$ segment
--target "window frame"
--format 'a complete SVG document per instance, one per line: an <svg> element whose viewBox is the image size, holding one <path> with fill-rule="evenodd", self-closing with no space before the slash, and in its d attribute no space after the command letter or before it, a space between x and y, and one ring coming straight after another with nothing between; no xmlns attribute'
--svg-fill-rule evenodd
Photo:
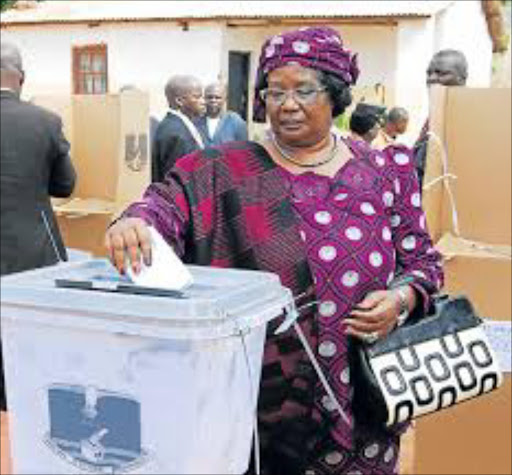
<svg viewBox="0 0 512 475"><path fill-rule="evenodd" d="M77 95L81 94L86 95L96 95L108 93L109 90L108 57L107 43L99 43L97 44L92 44L76 46L72 46L72 65L73 87L73 94ZM80 60L83 53L89 53L91 56L100 54L104 60L104 71L97 72L89 71L84 71L80 69ZM83 78L88 76L97 77L104 77L105 81L105 91L101 92L87 92L81 88Z"/></svg>

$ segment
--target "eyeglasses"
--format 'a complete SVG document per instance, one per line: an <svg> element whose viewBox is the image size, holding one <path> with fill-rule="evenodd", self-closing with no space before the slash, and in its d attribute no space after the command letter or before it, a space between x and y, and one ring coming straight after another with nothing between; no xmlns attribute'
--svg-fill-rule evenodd
<svg viewBox="0 0 512 475"><path fill-rule="evenodd" d="M296 103L303 105L309 105L315 102L319 94L325 91L326 89L321 87L307 86L294 89L285 90L276 88L268 88L260 91L260 96L262 100L276 106L282 106L286 101L290 95Z"/></svg>

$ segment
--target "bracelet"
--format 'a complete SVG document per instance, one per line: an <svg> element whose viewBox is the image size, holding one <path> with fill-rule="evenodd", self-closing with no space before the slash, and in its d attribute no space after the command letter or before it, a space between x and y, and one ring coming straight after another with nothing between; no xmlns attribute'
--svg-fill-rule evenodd
<svg viewBox="0 0 512 475"><path fill-rule="evenodd" d="M399 307L397 319L397 326L401 327L408 317L410 312L409 313L408 301L406 292L403 287L400 287L395 289L397 293L399 301Z"/></svg>

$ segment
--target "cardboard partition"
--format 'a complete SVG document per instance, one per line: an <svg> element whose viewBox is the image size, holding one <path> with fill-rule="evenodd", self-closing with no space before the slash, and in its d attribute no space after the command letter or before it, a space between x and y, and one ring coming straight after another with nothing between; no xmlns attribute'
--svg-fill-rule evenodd
<svg viewBox="0 0 512 475"><path fill-rule="evenodd" d="M511 89L483 89L434 86L431 91L430 106L430 129L433 134L429 141L423 193L423 203L430 233L444 257L445 291L451 294L466 294L481 317L496 320L496 324L509 324L512 316L511 289L512 282L511 253L512 204L511 163ZM415 435L415 474L512 474L511 457L512 410L510 373L507 373L502 387L492 393L421 418L417 421ZM457 211L459 234L454 224L452 203Z"/></svg>
<svg viewBox="0 0 512 475"><path fill-rule="evenodd" d="M91 253L96 257L106 257L107 252L104 243L105 233L109 225L114 218L114 215L94 214L90 214L79 217L58 216L58 222L62 236L67 247L83 250Z"/></svg>
<svg viewBox="0 0 512 475"><path fill-rule="evenodd" d="M71 145L71 157L76 168L78 178L73 197L82 199L91 198L125 204L140 196L150 182L151 174L149 147L149 99L146 93L136 90L128 90L118 94L60 96L44 95L32 97L32 102L53 111L61 116L65 134ZM56 200L58 204L62 204L62 200Z"/></svg>
<svg viewBox="0 0 512 475"><path fill-rule="evenodd" d="M149 148L149 99L146 93L136 90L128 90L118 94L59 96L35 96L32 101L61 115L66 135L71 144L71 156L77 172L77 184L71 199L51 199L66 246L87 251L99 256L105 255L105 250L103 245L104 233L109 224L126 205L140 198L151 179L151 172Z"/></svg>
<svg viewBox="0 0 512 475"><path fill-rule="evenodd" d="M413 422L404 434L403 433L400 439L400 443L399 468L399 475L412 475L416 474L415 469L415 422Z"/></svg>
<svg viewBox="0 0 512 475"><path fill-rule="evenodd" d="M10 475L12 472L9 431L8 417L8 413L0 410L0 474L5 475Z"/></svg>
<svg viewBox="0 0 512 475"><path fill-rule="evenodd" d="M110 201L91 199L84 200L75 198L67 203L54 207L62 236L67 247L88 251L95 256L102 257L106 256L106 249L104 245L105 232L112 220L116 218L123 208Z"/></svg>
<svg viewBox="0 0 512 475"><path fill-rule="evenodd" d="M449 194L441 181L431 185L428 184L443 174L443 149L449 173L455 175L456 179L447 179L452 191L458 215L460 234L468 239L494 244L511 244L512 219L511 112L511 88L475 88L434 86L431 91L430 106L430 130L434 135L429 141L424 187L424 205L431 234L436 242L445 231L454 231L451 206Z"/></svg>
<svg viewBox="0 0 512 475"><path fill-rule="evenodd" d="M495 320L510 321L512 317L512 299L511 295L512 281L512 252L510 246L497 246L459 238L448 233L437 243L436 247L444 257L445 282L444 291L450 294L466 294L473 304L478 314L483 318L490 318Z"/></svg>
<svg viewBox="0 0 512 475"><path fill-rule="evenodd" d="M489 474L511 474L511 450L512 419L511 382L510 373L505 373L503 385L497 390L484 396L465 402L416 420L415 441L415 473L428 475ZM511 246L500 246L471 241L446 233L436 246L445 258L445 291L451 294L466 294L481 317L510 322L512 313L511 294Z"/></svg>
<svg viewBox="0 0 512 475"><path fill-rule="evenodd" d="M429 120L430 129L435 135L429 139L424 177L422 202L426 217L429 232L433 241L436 242L440 239L445 230L443 227L443 205L445 205L445 182L442 178L446 174L444 156L444 116L447 88L443 87L433 86L433 91L431 91L429 105L430 109Z"/></svg>
<svg viewBox="0 0 512 475"><path fill-rule="evenodd" d="M74 96L72 100L72 120L75 161L77 167L78 181L74 196L81 198L91 198L110 201L120 204L125 204L139 197L150 182L149 131L149 102L146 94L131 90L119 94Z"/></svg>
<svg viewBox="0 0 512 475"><path fill-rule="evenodd" d="M56 113L62 119L63 131L66 138L70 143L71 147L71 155L73 158L73 139L72 116L72 104L70 96L55 95L47 94L39 94L30 98L29 101L34 104Z"/></svg>
<svg viewBox="0 0 512 475"><path fill-rule="evenodd" d="M419 475L502 474L512 474L511 450L512 442L511 436L512 432L511 375L506 373L502 386L496 390L478 398L466 401L436 413L422 417L416 421L415 468L414 473Z"/></svg>

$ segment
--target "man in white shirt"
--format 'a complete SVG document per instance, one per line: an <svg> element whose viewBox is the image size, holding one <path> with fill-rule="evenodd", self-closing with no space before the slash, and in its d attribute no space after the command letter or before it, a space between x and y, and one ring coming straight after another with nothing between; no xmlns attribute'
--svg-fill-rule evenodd
<svg viewBox="0 0 512 475"><path fill-rule="evenodd" d="M247 126L245 122L236 112L230 111L225 111L225 99L226 101L225 87L219 83L213 83L208 85L205 89L206 115L197 124L206 145L216 145L227 142L234 141L244 141L248 139Z"/></svg>
<svg viewBox="0 0 512 475"><path fill-rule="evenodd" d="M199 149L204 147L204 142L194 123L198 118L204 114L205 109L202 86L199 80L192 76L184 76L180 75L171 77L165 88L165 93L169 106L169 110L167 114L157 127L152 148L152 181L162 181L166 173L171 169L178 158Z"/></svg>

